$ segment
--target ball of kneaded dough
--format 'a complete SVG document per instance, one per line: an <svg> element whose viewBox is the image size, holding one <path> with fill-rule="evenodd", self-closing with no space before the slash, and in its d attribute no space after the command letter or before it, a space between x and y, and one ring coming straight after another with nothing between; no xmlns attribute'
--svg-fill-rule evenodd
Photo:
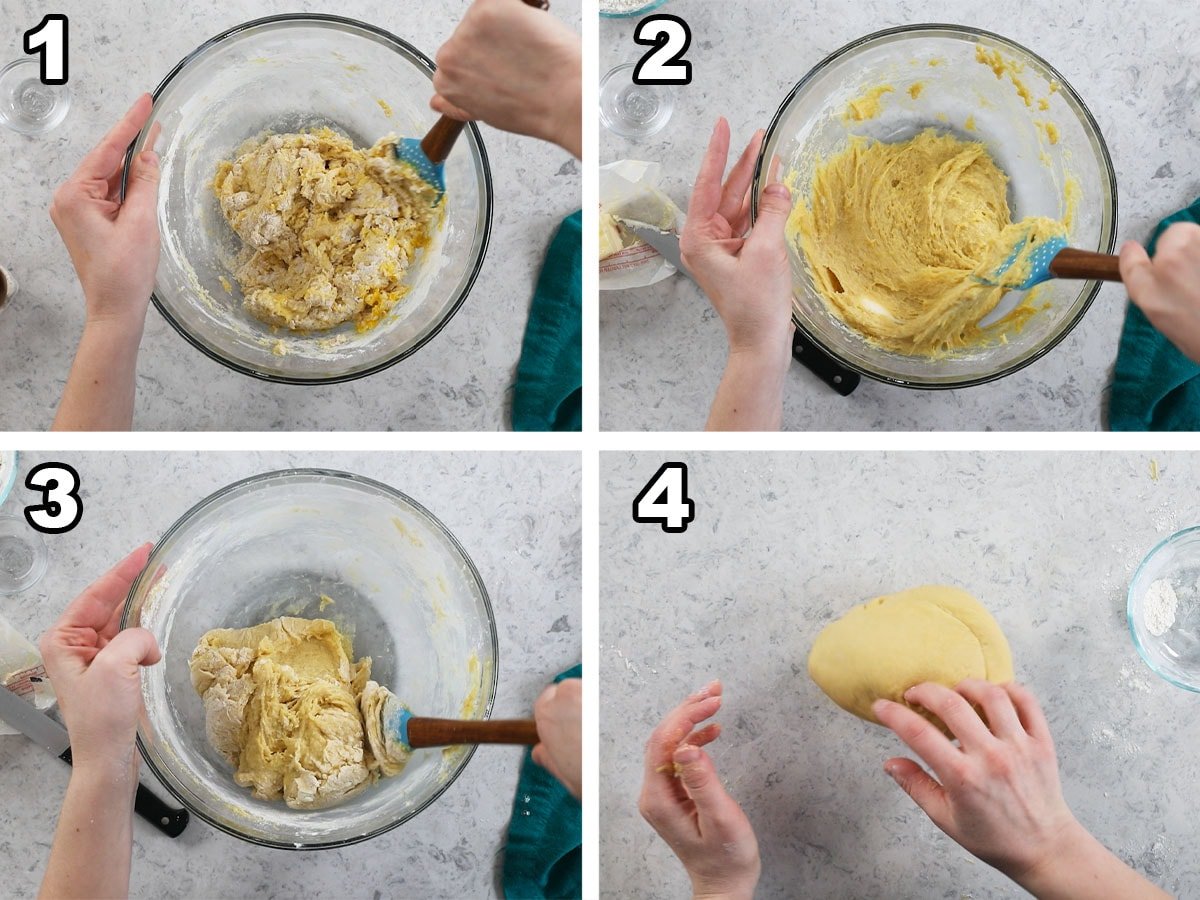
<svg viewBox="0 0 1200 900"><path fill-rule="evenodd" d="M918 683L935 682L951 687L970 677L1000 684L1014 680L1009 645L995 620L975 598L959 588L930 585L875 598L854 608L824 628L815 640L808 661L809 674L819 687L842 708L868 721L879 723L871 708L875 700L883 698L907 705L902 693ZM936 718L918 707L918 711L946 730Z"/></svg>

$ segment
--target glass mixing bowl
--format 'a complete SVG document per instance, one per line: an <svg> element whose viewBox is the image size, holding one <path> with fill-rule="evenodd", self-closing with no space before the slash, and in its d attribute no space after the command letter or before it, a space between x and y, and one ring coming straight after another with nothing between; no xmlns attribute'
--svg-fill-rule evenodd
<svg viewBox="0 0 1200 900"><path fill-rule="evenodd" d="M292 470L255 476L222 489L192 508L158 541L145 570L130 590L121 627L145 627L155 634L163 661L142 671L143 716L138 728L138 745L153 774L193 813L226 832L258 844L284 848L313 849L345 845L373 837L407 821L437 799L468 763L474 747L416 750L402 774L381 780L342 804L319 810L292 810L283 803L258 800L234 781L232 767L207 742L203 703L191 684L188 661L202 634L216 627L247 627L284 615L330 619L352 639L355 658L371 656L373 679L391 688L418 715L452 718L485 718L490 714L496 687L497 638L490 602L480 576L461 545L432 514L392 487L349 474L322 470ZM322 595L335 601L321 610Z"/></svg>
<svg viewBox="0 0 1200 900"><path fill-rule="evenodd" d="M927 128L983 143L1009 179L1008 200L1014 221L1033 215L1061 219L1074 207L1069 237L1071 247L1108 253L1114 248L1118 190L1110 158L1099 127L1075 91L1047 62L1010 40L988 32L952 25L917 25L870 34L837 51L812 70L787 96L771 124L758 163L752 195L754 216L773 161L781 178L792 176L795 199L809 197L816 163L845 148L853 134L885 142L906 141ZM1059 343L1083 316L1101 287L1097 282L1054 280L1040 287L1033 303L1042 309L1020 329L1009 329L1005 337L943 358L908 356L882 349L842 323L815 289L803 252L789 241L789 253L794 282L793 309L796 326L849 368L876 379L913 388L953 388L983 383L1011 374L1038 359ZM1030 94L1032 106L1027 106L1009 75L998 79L992 68L975 60L979 44L1021 68L1017 78ZM863 121L846 121L844 115L850 103L881 84L895 89L882 97L880 114ZM989 325L1017 306L1025 294L1013 290L982 323ZM1052 143L1049 125L1058 131Z"/></svg>
<svg viewBox="0 0 1200 900"><path fill-rule="evenodd" d="M269 17L240 25L209 40L180 62L155 90L154 112L130 152L141 152L154 125L160 126L161 183L157 211L162 247L153 298L158 309L188 341L214 359L244 374L286 383L328 383L345 381L377 372L415 352L434 337L460 307L479 273L490 233L493 198L490 171L478 128L470 124L445 163L446 203L443 224L406 279L412 290L375 328L360 334L352 322L327 331L303 335L266 325L245 311L233 270L241 242L223 218L211 185L219 161L232 159L242 142L266 132L294 132L328 125L364 148L390 132L400 137L422 137L437 118L428 107L434 66L429 58L403 40L370 25L343 18L310 14Z"/></svg>
<svg viewBox="0 0 1200 900"><path fill-rule="evenodd" d="M1148 666L1158 675L1175 686L1200 693L1200 525L1177 532L1155 546L1141 563L1130 584L1127 601L1127 619L1135 647ZM1167 601L1165 609L1152 610L1148 597L1152 584L1166 580L1175 596L1174 601Z"/></svg>

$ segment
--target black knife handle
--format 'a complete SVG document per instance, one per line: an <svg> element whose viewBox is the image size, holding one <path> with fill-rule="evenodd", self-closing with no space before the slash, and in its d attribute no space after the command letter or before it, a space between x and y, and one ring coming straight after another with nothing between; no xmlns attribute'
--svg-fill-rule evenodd
<svg viewBox="0 0 1200 900"><path fill-rule="evenodd" d="M173 838L181 834L188 824L190 816L186 809L176 809L169 806L148 789L139 783L137 789L134 808L136 813L168 836ZM73 765L72 749L69 747L58 757L69 765Z"/></svg>
<svg viewBox="0 0 1200 900"><path fill-rule="evenodd" d="M860 374L845 367L797 328L794 333L793 348L793 357L831 387L839 394L845 397L851 395L859 385L861 380Z"/></svg>
<svg viewBox="0 0 1200 900"><path fill-rule="evenodd" d="M187 826L190 817L187 809L178 809L170 807L146 787L139 783L135 799L135 812L172 839L179 836Z"/></svg>

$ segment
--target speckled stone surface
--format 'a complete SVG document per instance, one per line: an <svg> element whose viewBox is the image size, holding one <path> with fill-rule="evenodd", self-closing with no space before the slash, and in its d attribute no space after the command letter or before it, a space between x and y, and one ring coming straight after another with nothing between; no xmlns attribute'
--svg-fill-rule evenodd
<svg viewBox="0 0 1200 900"><path fill-rule="evenodd" d="M1138 0L1120 7L1099 4L1030 4L1013 0L854 0L752 0L736 13L715 0L672 0L661 10L683 16L692 28L693 85L674 88L677 109L665 130L643 143L632 143L601 129L600 163L629 158L664 162L667 174L664 187L684 208L715 119L723 113L731 122L736 145L743 146L756 128L766 127L788 91L823 57L855 38L883 28L922 22L963 23L1002 33L1042 55L1075 87L1096 117L1110 149L1119 182L1119 239L1145 240L1155 222L1200 197L1200 159L1194 151L1200 129L1195 97L1200 85L1200 50L1177 37L1194 26L1193 11L1168 0ZM923 393L865 381L851 399L841 398L797 363L787 379L784 427L808 430L1091 430L1101 427L1125 305L1122 287L1106 286L1081 324L1052 353L1023 371L994 384L948 393ZM601 295L601 427L610 430L690 430L702 428L726 357L725 330L697 287L679 276L647 289ZM644 52L632 43L632 20L603 20L600 29L599 74Z"/></svg>
<svg viewBox="0 0 1200 900"><path fill-rule="evenodd" d="M18 629L35 640L76 593L139 542L156 539L195 502L234 480L274 469L303 465L343 469L393 484L427 507L461 541L482 575L495 609L499 642L499 687L493 714L501 718L527 715L537 694L554 675L579 661L581 650L580 464L577 454L147 454L61 454L52 458L72 464L82 476L85 513L80 525L66 536L48 537L49 572L36 587L17 597L0 597L0 610ZM136 818L131 894L136 897L363 897L493 897L521 754L518 748L481 748L459 778L435 804L399 829L346 849L307 853L262 849L229 836L194 818L184 834L174 842ZM0 795L6 798L0 853L5 862L4 897L33 897L40 882L69 769L20 736L0 736ZM3 506L2 514L15 515L33 498L20 486ZM21 457L21 480L33 465L50 457L31 453ZM143 781L154 783L143 766Z"/></svg>
<svg viewBox="0 0 1200 900"><path fill-rule="evenodd" d="M546 249L562 218L579 208L581 185L579 164L561 149L482 127L496 190L491 246L470 297L444 330L415 356L375 376L340 386L312 387L272 385L232 372L191 347L151 308L140 358L135 428L163 430L494 430L508 427L508 405L529 304ZM468 0L415 0L397 5L347 0L335 4L296 0L233 0L221 4L156 0L67 0L52 9L69 15L72 109L64 125L42 138L29 138L0 129L0 153L6 161L3 220L0 224L0 262L17 276L22 291L0 317L0 380L7 388L0 400L0 427L13 430L42 430L50 425L83 324L83 298L67 253L46 212L54 189L142 90L151 90L178 61L206 39L241 22L271 14L311 11L362 19L402 36L432 57L452 31ZM35 25L50 7L36 0L0 0L0 65L20 55L21 32ZM579 29L581 0L556 0L553 13Z"/></svg>
<svg viewBox="0 0 1200 900"><path fill-rule="evenodd" d="M1192 849L1200 769L1196 696L1163 682L1140 661L1126 625L1125 593L1135 567L1160 538L1197 522L1200 457L1174 454L603 454L601 460L601 734L601 864L607 897L682 897L688 884L681 866L636 811L643 742L663 714L714 676L725 681L724 734L711 748L718 770L756 828L764 859L759 898L998 898L1022 893L943 835L881 769L884 761L905 748L890 732L844 713L810 681L805 667L811 641L829 620L869 597L935 581L963 586L986 604L1010 639L1017 676L1042 698L1057 746L1065 795L1076 816L1115 852L1176 896L1200 895L1200 866ZM686 461L697 516L684 536L631 522L632 499L665 459ZM1157 459L1161 477L1151 480L1151 459Z"/></svg>

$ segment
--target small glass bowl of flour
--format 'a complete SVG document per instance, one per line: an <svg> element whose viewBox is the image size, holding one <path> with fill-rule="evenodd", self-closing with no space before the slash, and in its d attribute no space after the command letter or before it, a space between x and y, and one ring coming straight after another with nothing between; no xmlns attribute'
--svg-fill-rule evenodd
<svg viewBox="0 0 1200 900"><path fill-rule="evenodd" d="M623 18L644 15L662 6L668 0L599 0L600 17Z"/></svg>
<svg viewBox="0 0 1200 900"><path fill-rule="evenodd" d="M1130 584L1127 603L1128 620L1135 647L1144 660L1155 673L1176 686L1200 693L1200 525L1175 533L1154 547L1139 566Z"/></svg>

